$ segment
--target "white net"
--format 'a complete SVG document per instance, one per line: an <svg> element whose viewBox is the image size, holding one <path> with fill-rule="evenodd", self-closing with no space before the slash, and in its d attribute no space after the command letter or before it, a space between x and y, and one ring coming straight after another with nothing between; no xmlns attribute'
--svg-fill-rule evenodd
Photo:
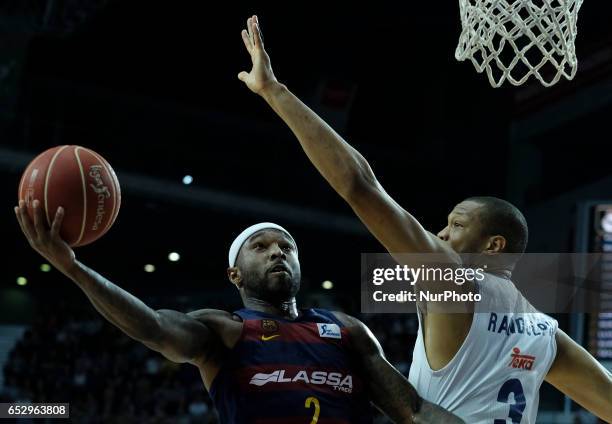
<svg viewBox="0 0 612 424"><path fill-rule="evenodd" d="M455 54L456 60L463 61L469 58L479 73L486 71L492 87L500 87L507 79L511 84L519 86L533 76L547 87L554 85L563 77L571 80L575 76L578 63L575 50L578 12L584 0L459 0L462 31Z"/></svg>

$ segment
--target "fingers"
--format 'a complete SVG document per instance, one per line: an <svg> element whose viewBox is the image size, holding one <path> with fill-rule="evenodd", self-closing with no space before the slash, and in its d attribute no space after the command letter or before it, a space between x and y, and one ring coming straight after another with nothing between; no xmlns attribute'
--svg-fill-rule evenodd
<svg viewBox="0 0 612 424"><path fill-rule="evenodd" d="M19 202L19 206L15 208L16 213L18 221L23 232L25 234L29 241L36 240L36 232L28 215L27 210L25 205L25 201L21 200Z"/></svg>
<svg viewBox="0 0 612 424"><path fill-rule="evenodd" d="M259 25L258 17L255 15L247 19L247 30L242 30L242 35L243 41L250 54L253 48L263 48L263 37Z"/></svg>
<svg viewBox="0 0 612 424"><path fill-rule="evenodd" d="M26 206L24 200L19 200L19 206L14 208L17 219L22 231L25 235L32 246L37 246L49 240L49 235L53 238L60 238L60 232L65 213L64 208L59 207L56 212L50 231L47 230L44 221L43 212L38 200L33 201L34 217L34 224L28 215Z"/></svg>
<svg viewBox="0 0 612 424"><path fill-rule="evenodd" d="M247 31L243 29L241 33L243 41L248 52L250 55L252 52L252 44Z"/></svg>
<svg viewBox="0 0 612 424"><path fill-rule="evenodd" d="M238 79L243 82L246 82L247 79L249 74L247 72L243 71L238 74Z"/></svg>
<svg viewBox="0 0 612 424"><path fill-rule="evenodd" d="M52 238L58 238L62 224L64 216L64 209L61 207L59 207L56 212L56 214L52 224L50 233Z"/></svg>
<svg viewBox="0 0 612 424"><path fill-rule="evenodd" d="M28 236L27 232L25 228L21 218L21 213L20 208L19 206L15 206L14 209L18 223L23 233L27 236Z"/></svg>
<svg viewBox="0 0 612 424"><path fill-rule="evenodd" d="M43 222L42 209L40 206L40 201L35 199L33 203L34 215L34 225L36 232L39 237L46 235L46 230L45 226Z"/></svg>
<svg viewBox="0 0 612 424"><path fill-rule="evenodd" d="M259 26L259 22L257 16L254 16L252 21L253 43L253 44L255 48L262 48L263 50L263 39L261 31Z"/></svg>
<svg viewBox="0 0 612 424"><path fill-rule="evenodd" d="M252 17L251 17L247 19L247 28L248 36L250 43L251 46L253 46L253 32L252 21Z"/></svg>

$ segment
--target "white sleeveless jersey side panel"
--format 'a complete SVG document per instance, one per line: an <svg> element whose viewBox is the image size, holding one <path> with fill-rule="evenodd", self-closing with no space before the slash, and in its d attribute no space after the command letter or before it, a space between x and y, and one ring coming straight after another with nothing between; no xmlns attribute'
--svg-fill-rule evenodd
<svg viewBox="0 0 612 424"><path fill-rule="evenodd" d="M556 356L556 345L555 336L558 324L554 319L536 310L522 296L511 281L487 274L486 278L477 286L483 300L476 304L471 328L463 344L453 359L441 370L431 370L426 356L420 315L417 340L414 349L409 378L411 383L422 397L452 411L470 424L516 423L535 424L539 400L539 389Z"/></svg>

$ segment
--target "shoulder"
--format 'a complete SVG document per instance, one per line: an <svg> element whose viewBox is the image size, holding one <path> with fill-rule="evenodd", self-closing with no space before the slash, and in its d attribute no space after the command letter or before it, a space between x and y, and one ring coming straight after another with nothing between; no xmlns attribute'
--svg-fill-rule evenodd
<svg viewBox="0 0 612 424"><path fill-rule="evenodd" d="M241 322L241 319L237 316L227 311L214 309L201 309L189 312L188 311L187 315L205 324L211 321L219 322L224 321Z"/></svg>
<svg viewBox="0 0 612 424"><path fill-rule="evenodd" d="M344 327L346 327L351 335L356 335L363 336L374 337L369 329L363 322L356 318L343 312L335 311L329 311Z"/></svg>
<svg viewBox="0 0 612 424"><path fill-rule="evenodd" d="M382 355L382 348L374 335L370 330L363 322L356 318L343 312L333 311L332 313L348 330L352 342L351 344L355 350L363 354L368 354Z"/></svg>
<svg viewBox="0 0 612 424"><path fill-rule="evenodd" d="M212 309L201 309L195 311L189 312L188 315L206 326L219 337L224 346L228 348L232 348L235 346L239 339L243 329L243 324L241 318L227 311Z"/></svg>
<svg viewBox="0 0 612 424"><path fill-rule="evenodd" d="M363 324L360 320L343 312L337 311L330 311L328 312L332 315L340 322L346 327L364 326L366 324Z"/></svg>

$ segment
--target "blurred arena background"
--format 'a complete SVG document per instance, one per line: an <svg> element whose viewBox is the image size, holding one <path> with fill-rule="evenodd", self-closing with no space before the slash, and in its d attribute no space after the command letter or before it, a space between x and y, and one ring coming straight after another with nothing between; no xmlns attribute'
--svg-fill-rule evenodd
<svg viewBox="0 0 612 424"><path fill-rule="evenodd" d="M267 219L289 228L299 244L303 278L300 305L340 309L359 316L360 253L383 250L312 167L291 134L260 99L248 92L235 75L250 66L239 35L248 15L258 13L277 77L365 154L386 189L431 230L441 229L452 206L467 196L492 195L508 199L525 212L530 228L529 252L570 252L607 251L612 242L600 220L612 213L612 152L610 141L612 110L612 3L586 0L580 13L577 49L580 64L576 79L546 90L537 84L495 89L468 64L455 62L454 51L460 30L457 2L377 2L359 5L353 2L164 2L89 0L1 1L0 6L0 163L2 197L0 293L0 401L70 402L72 418L78 422L217 423L196 368L174 365L124 336L100 318L77 287L53 270L49 271L23 238L12 211L22 170L35 155L58 144L78 144L97 150L114 166L122 185L123 205L116 224L104 238L76 252L82 261L153 306L185 311L207 307L232 310L240 307L240 298L225 276L229 243L246 225ZM407 375L417 328L416 316L408 315L361 316L378 336L391 362ZM567 314L555 316L563 328L611 369L612 353L612 316ZM544 383L538 423L593 423L597 420Z"/></svg>

